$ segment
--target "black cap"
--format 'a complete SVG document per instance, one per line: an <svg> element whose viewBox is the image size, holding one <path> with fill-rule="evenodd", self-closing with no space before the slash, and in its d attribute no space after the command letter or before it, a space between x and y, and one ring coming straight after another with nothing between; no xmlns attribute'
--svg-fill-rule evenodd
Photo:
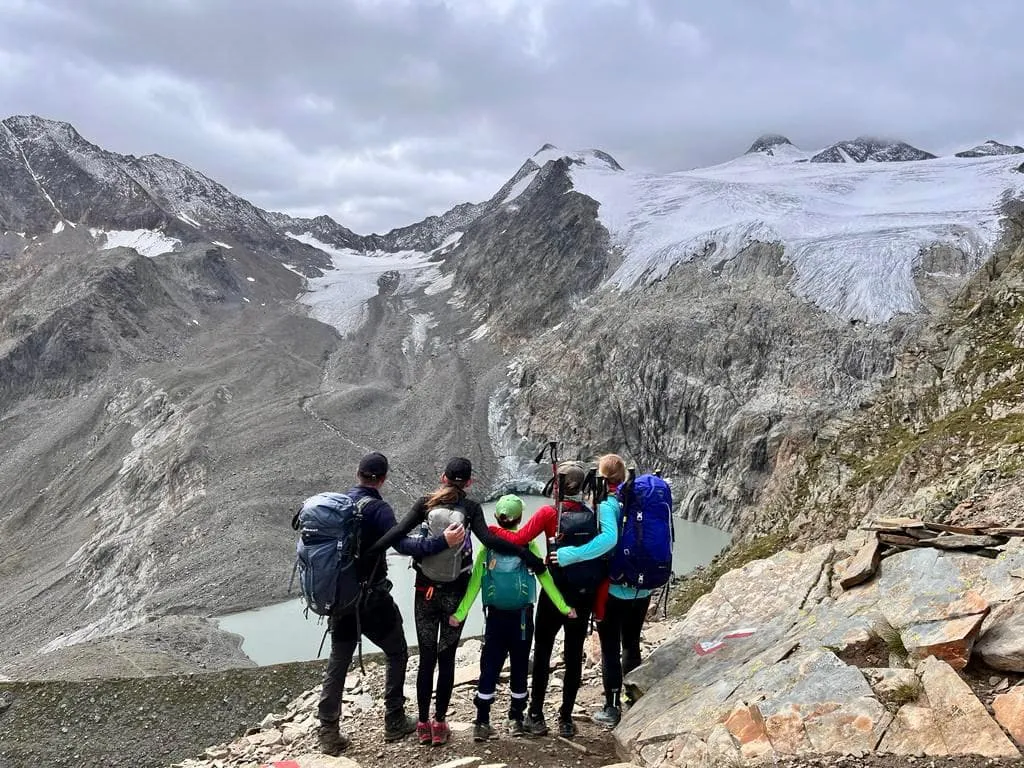
<svg viewBox="0 0 1024 768"><path fill-rule="evenodd" d="M358 474L375 479L382 477L386 475L389 467L387 458L381 453L377 452L372 452L362 457L358 466Z"/></svg>
<svg viewBox="0 0 1024 768"><path fill-rule="evenodd" d="M466 482L470 480L472 471L472 466L469 459L460 457L455 457L450 459L445 468L444 474L449 481L454 482Z"/></svg>

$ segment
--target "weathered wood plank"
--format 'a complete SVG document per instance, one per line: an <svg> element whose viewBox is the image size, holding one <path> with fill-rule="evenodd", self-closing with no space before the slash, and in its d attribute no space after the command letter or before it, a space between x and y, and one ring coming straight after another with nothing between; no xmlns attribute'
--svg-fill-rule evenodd
<svg viewBox="0 0 1024 768"><path fill-rule="evenodd" d="M1024 537L1024 528L1014 527L993 527L984 529L984 534L990 535L1014 537Z"/></svg>
<svg viewBox="0 0 1024 768"><path fill-rule="evenodd" d="M870 579L876 573L882 556L880 552L881 544L877 537L868 541L853 557L840 580L841 586L845 591Z"/></svg>

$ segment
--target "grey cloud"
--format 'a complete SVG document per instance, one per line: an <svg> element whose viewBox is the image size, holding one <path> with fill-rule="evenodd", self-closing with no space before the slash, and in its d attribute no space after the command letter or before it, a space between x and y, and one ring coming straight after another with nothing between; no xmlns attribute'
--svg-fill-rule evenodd
<svg viewBox="0 0 1024 768"><path fill-rule="evenodd" d="M0 101L6 113L33 112L71 121L91 140L117 151L166 154L194 166L266 208L330 213L359 231L399 226L462 201L487 198L540 143L603 147L631 166L665 171L717 162L738 154L761 131L779 130L809 149L861 133L892 134L937 152L992 138L1024 141L1024 106L1018 97L1024 62L1017 52L1024 7L1010 0L963 4L952 0L893 3L882 0L791 0L787 3L729 0L689 5L668 0L313 0L285 5L274 0L134 0L0 0Z"/></svg>

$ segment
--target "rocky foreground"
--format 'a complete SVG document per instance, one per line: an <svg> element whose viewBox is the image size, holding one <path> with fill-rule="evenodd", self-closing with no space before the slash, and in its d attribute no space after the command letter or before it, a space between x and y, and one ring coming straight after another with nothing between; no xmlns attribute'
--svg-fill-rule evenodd
<svg viewBox="0 0 1024 768"><path fill-rule="evenodd" d="M796 759L801 765L822 755L843 755L871 762L898 755L900 760L964 757L1019 760L1024 739L1024 686L1016 685L1024 672L1024 543L1011 538L1000 551L981 554L932 548L891 549L880 556L875 577L844 590L840 583L863 561L857 555L871 548L877 532L857 530L841 542L825 544L804 553L786 551L725 574L711 592L697 601L666 642L627 680L642 696L614 733L620 754L646 766L728 764Z"/></svg>
<svg viewBox="0 0 1024 768"><path fill-rule="evenodd" d="M650 622L645 628L646 662L626 679L637 700L614 733L596 728L587 717L601 703L600 660L596 642L590 644L576 718L581 727L578 740L501 738L478 745L471 740L472 701L480 642L468 641L460 652L453 715L454 742L441 749L419 747L413 740L386 746L382 739L381 667L372 663L349 679L343 727L354 739L344 758L327 758L316 753L314 714L318 690L308 690L238 740L208 748L204 757L176 764L178 768L319 768L379 765L404 766L703 766L771 763L795 766L841 765L850 768L914 764L976 766L1019 764L1024 733L1024 539L1010 536L975 552L915 547L881 546L877 530L855 530L843 540L803 552L785 551L729 572L681 618ZM556 670L547 710L554 710L560 689Z"/></svg>
<svg viewBox="0 0 1024 768"><path fill-rule="evenodd" d="M366 662L362 674L357 668L347 677L341 727L353 741L343 757L328 757L317 753L315 710L320 688L311 689L288 703L280 712L268 714L260 725L236 740L207 748L203 757L174 764L176 768L256 768L267 764L283 768L356 768L360 766L431 766L493 768L500 766L551 766L596 768L617 762L612 734L588 722L590 713L602 705L599 653L596 634L589 643L582 688L579 695L575 715L580 732L574 743L551 736L539 739L510 737L504 734L504 714L508 707L507 688L499 687L499 699L492 711L492 722L500 737L480 744L472 740L473 703L481 647L480 640L467 640L459 650L456 683L449 720L453 734L452 742L442 747L419 746L412 736L394 745L383 742L383 666L375 662ZM660 622L647 627L645 643L648 654L671 630L672 622ZM561 697L560 662L551 678L547 710L553 714ZM415 692L413 686L419 658L410 658L406 690L408 712L415 713ZM502 680L507 683L507 666Z"/></svg>

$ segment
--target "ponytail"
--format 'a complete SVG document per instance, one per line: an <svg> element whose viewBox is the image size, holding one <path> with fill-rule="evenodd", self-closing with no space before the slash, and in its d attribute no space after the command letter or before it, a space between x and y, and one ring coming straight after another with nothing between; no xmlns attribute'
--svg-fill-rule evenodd
<svg viewBox="0 0 1024 768"><path fill-rule="evenodd" d="M446 506L456 504L464 494L464 490L465 483L461 482L452 482L445 479L441 487L435 491L427 498L426 503L427 510L439 506Z"/></svg>

